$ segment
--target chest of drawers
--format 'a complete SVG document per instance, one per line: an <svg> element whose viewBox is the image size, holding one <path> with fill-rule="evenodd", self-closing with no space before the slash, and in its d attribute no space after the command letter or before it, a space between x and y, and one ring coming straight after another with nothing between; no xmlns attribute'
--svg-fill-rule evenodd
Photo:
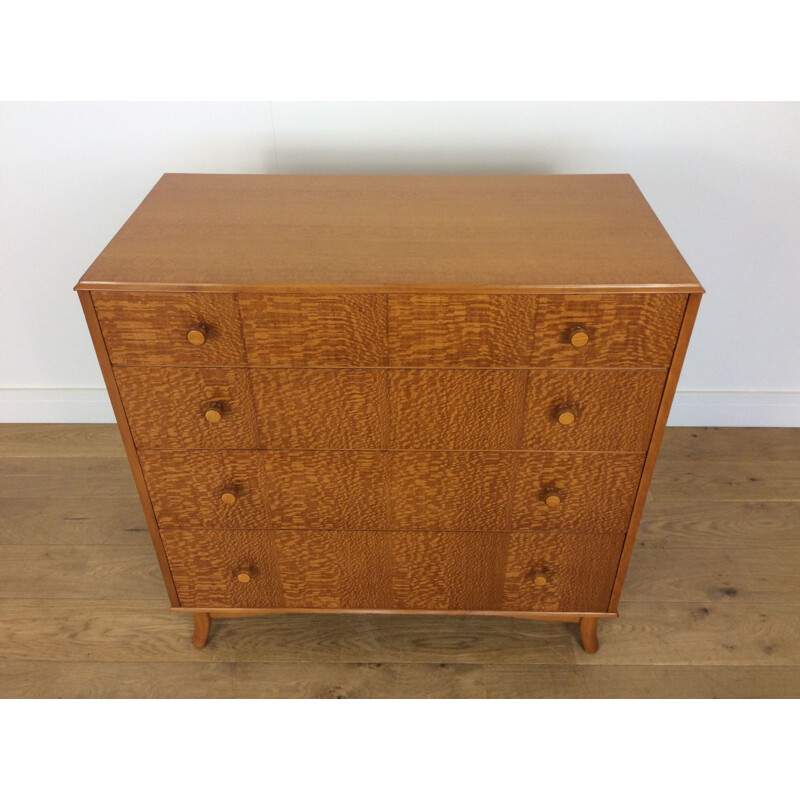
<svg viewBox="0 0 800 800"><path fill-rule="evenodd" d="M344 613L369 612L507 615L579 624L585 649L597 649L597 619L615 614L638 525L702 289L629 176L331 176L165 175L79 282L78 290L144 509L173 610L194 613L196 646L205 645L212 618L286 612Z"/></svg>

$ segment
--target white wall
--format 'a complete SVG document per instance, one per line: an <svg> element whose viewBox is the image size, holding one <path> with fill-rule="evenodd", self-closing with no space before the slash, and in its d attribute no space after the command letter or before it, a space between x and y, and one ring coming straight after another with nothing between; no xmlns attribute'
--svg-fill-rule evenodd
<svg viewBox="0 0 800 800"><path fill-rule="evenodd" d="M163 172L374 172L631 173L706 290L670 424L800 426L800 119L800 103L208 103L5 104L0 110L0 421L103 421L113 419L73 285Z"/></svg>

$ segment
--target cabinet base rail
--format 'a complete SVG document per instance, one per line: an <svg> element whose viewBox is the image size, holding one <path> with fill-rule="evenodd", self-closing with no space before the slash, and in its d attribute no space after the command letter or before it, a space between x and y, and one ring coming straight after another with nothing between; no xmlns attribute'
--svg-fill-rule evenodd
<svg viewBox="0 0 800 800"><path fill-rule="evenodd" d="M192 613L194 620L194 630L192 641L195 647L202 648L206 646L210 632L211 620L215 618L239 618L280 614L387 614L456 616L495 616L564 623L578 623L580 639L583 649L588 653L596 653L599 647L599 643L597 631L599 619L603 617L618 618L618 613L604 612L570 613L560 612L533 612L515 611L430 609L343 609L339 608L311 609L286 609L268 608L237 609L225 608L210 609L174 608L170 610L182 613Z"/></svg>

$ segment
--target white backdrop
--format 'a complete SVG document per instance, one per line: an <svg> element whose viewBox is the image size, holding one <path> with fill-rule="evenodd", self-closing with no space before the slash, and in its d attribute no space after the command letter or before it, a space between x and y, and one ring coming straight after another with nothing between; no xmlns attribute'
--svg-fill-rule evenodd
<svg viewBox="0 0 800 800"><path fill-rule="evenodd" d="M514 103L0 103L0 421L113 421L113 417L73 286L163 172L524 173L630 173L706 289L669 424L686 425L800 425L800 103Z"/></svg>

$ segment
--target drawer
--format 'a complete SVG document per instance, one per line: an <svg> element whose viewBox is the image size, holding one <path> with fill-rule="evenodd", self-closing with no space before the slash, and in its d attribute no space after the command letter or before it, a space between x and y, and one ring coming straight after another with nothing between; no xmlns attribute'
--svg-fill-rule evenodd
<svg viewBox="0 0 800 800"><path fill-rule="evenodd" d="M221 448L310 449L638 451L646 451L666 378L665 370L340 369L265 369L116 367L115 373L136 444L140 449Z"/></svg>
<svg viewBox="0 0 800 800"><path fill-rule="evenodd" d="M211 368L191 368L115 367L114 373L135 444L139 449L222 448L258 448L260 439L247 369Z"/></svg>
<svg viewBox="0 0 800 800"><path fill-rule="evenodd" d="M603 612L607 609L624 538L621 534L441 532L416 531L200 530L162 529L161 534L182 606L199 608L319 608L425 610L473 610Z"/></svg>
<svg viewBox="0 0 800 800"><path fill-rule="evenodd" d="M274 295L240 294L239 301L244 336L250 365L258 366L380 366L386 364L386 296L374 294L320 295Z"/></svg>
<svg viewBox="0 0 800 800"><path fill-rule="evenodd" d="M228 365L245 364L246 360L235 294L182 293L92 292L92 298L111 362L116 365Z"/></svg>
<svg viewBox="0 0 800 800"><path fill-rule="evenodd" d="M639 454L456 452L318 451L141 451L140 458L156 516L161 527L404 530L528 530L601 533L626 531L644 457Z"/></svg>
<svg viewBox="0 0 800 800"><path fill-rule="evenodd" d="M599 295L543 295L539 297L536 321L536 332L531 354L531 365L553 367L607 367L630 368L642 367L669 368L688 297L683 294L629 294Z"/></svg>
<svg viewBox="0 0 800 800"><path fill-rule="evenodd" d="M647 452L667 376L666 370L533 370L528 373L522 439L519 450L573 451L590 450Z"/></svg>

